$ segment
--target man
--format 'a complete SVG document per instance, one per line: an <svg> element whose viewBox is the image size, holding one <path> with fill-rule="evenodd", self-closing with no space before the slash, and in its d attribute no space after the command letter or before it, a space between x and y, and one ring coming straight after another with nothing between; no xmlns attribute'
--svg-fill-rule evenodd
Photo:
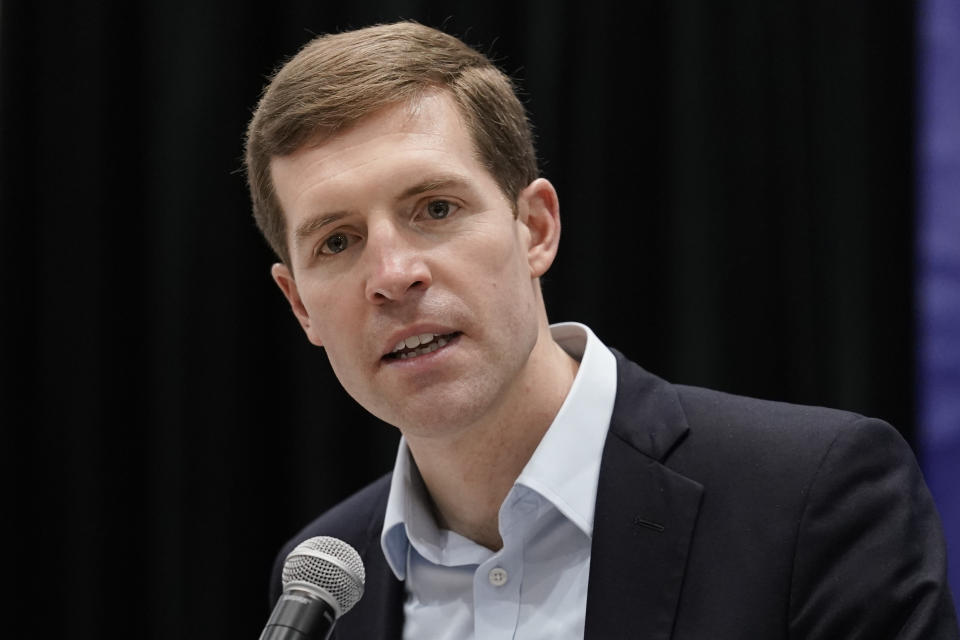
<svg viewBox="0 0 960 640"><path fill-rule="evenodd" d="M614 352L581 324L549 326L539 283L556 255L560 230L558 198L551 184L538 176L529 126L509 80L484 57L450 36L410 22L318 37L286 64L267 86L247 133L247 166L257 223L282 261L271 270L311 343L324 348L339 380L353 399L403 433L394 471L309 524L279 554L271 594L277 597L282 559L297 542L316 535L338 536L358 548L367 569L366 594L337 625L336 638L375 638L958 638L956 622L945 580L945 553L937 516L911 452L895 431L882 422L843 412L765 402L666 383Z"/></svg>

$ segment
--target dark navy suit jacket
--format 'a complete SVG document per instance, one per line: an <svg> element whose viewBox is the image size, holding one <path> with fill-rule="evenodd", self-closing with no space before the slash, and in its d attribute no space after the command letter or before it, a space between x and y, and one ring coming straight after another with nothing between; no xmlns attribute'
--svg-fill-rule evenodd
<svg viewBox="0 0 960 640"><path fill-rule="evenodd" d="M960 637L946 578L945 548L939 519L912 452L896 431L884 422L841 411L768 402L666 383L615 352L618 366L617 397L603 454L596 504L584 638L591 640L630 638L657 640L882 639L955 640ZM342 538L356 547L367 570L366 592L358 604L338 622L333 636L339 640L400 639L402 634L404 589L387 565L379 543L390 481L387 475L324 514L293 538L278 555L271 587L272 602L280 595L280 570L286 554L300 541L319 534Z"/></svg>

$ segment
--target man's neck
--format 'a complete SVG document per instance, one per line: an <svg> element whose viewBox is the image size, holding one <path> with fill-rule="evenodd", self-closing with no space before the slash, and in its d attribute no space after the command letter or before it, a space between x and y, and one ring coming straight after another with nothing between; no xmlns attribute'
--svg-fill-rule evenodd
<svg viewBox="0 0 960 640"><path fill-rule="evenodd" d="M437 439L406 438L408 445L432 500L438 527L451 530L493 550L503 547L498 525L500 506L556 416L574 380L578 365L552 338L548 328L540 336L523 377L495 413L447 438Z"/></svg>

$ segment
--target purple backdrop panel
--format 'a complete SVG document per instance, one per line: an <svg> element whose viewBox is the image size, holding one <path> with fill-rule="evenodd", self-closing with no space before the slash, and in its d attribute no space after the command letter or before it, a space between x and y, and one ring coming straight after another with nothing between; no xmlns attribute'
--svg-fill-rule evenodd
<svg viewBox="0 0 960 640"><path fill-rule="evenodd" d="M950 560L950 577L955 603L960 602L960 3L956 0L923 0L918 18L918 141L917 190L918 198L917 269L919 360L919 418L922 460L927 478L944 522Z"/></svg>

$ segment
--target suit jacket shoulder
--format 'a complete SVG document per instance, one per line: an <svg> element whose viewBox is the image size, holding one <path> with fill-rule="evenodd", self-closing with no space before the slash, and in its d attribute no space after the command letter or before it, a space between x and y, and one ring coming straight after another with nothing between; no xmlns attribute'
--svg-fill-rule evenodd
<svg viewBox="0 0 960 640"><path fill-rule="evenodd" d="M598 486L588 599L586 637L703 638L957 638L957 630L945 577L945 553L938 517L910 449L892 426L848 412L751 399L709 390L668 384L618 354L618 389ZM616 611L635 613L625 620Z"/></svg>

